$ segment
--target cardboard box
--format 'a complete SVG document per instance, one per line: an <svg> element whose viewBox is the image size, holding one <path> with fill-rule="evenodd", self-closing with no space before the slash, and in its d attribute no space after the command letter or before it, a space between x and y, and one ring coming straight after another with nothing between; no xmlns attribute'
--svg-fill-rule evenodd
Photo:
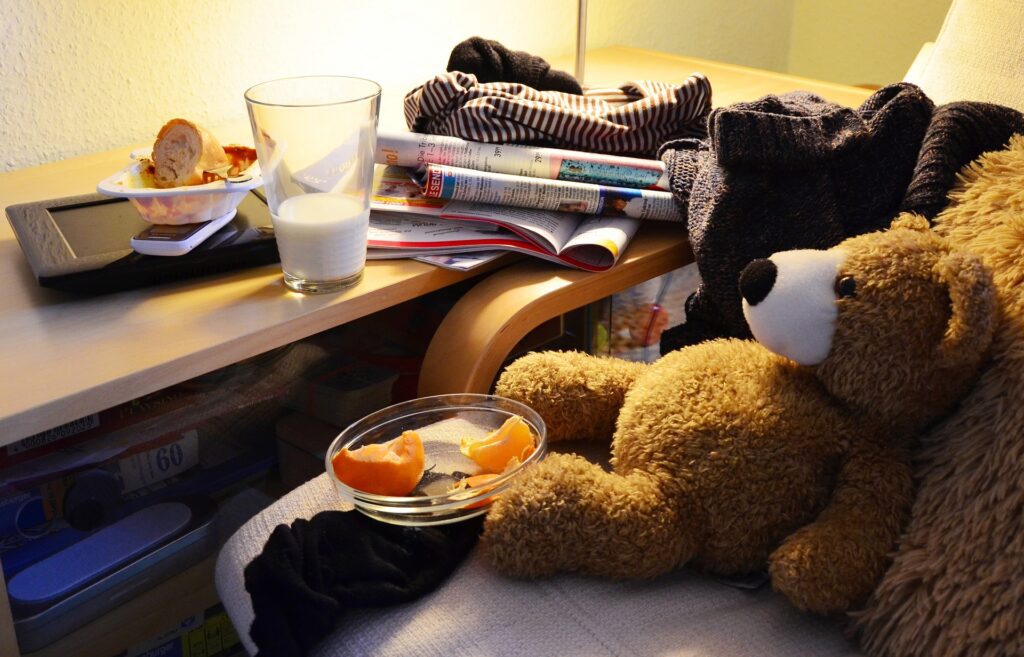
<svg viewBox="0 0 1024 657"><path fill-rule="evenodd" d="M373 364L345 355L335 355L307 371L286 398L286 404L293 409L332 425L343 427L371 412L392 404L392 387L398 377L398 372L382 365Z"/></svg>
<svg viewBox="0 0 1024 657"><path fill-rule="evenodd" d="M172 629L126 650L115 657L233 657L246 655L244 649L222 605L218 604L182 620Z"/></svg>

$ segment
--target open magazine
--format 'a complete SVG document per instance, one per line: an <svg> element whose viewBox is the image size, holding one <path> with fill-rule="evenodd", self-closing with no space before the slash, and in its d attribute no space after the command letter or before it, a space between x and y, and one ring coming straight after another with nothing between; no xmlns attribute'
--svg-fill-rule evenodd
<svg viewBox="0 0 1024 657"><path fill-rule="evenodd" d="M605 271L615 264L639 227L639 220L629 217L599 216L470 202L425 198L407 170L396 166L379 170L372 201L368 239L368 258L447 255L480 251L509 250L537 256L551 261L589 271Z"/></svg>
<svg viewBox="0 0 1024 657"><path fill-rule="evenodd" d="M481 251L477 252L419 256L412 259L447 269L458 271L467 271L488 263L506 254L504 251Z"/></svg>

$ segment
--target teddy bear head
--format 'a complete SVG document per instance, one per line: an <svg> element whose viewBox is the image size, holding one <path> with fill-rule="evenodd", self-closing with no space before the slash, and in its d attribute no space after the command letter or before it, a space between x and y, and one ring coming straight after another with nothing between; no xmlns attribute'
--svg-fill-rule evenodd
<svg viewBox="0 0 1024 657"><path fill-rule="evenodd" d="M801 250L781 252L747 265L740 278L744 314L755 338L770 350L811 368L832 395L856 410L902 430L913 431L928 425L960 399L976 377L990 345L995 322L995 294L991 276L978 257L955 249L929 229L926 219L908 215L896 219L888 230L853 237L828 250Z"/></svg>

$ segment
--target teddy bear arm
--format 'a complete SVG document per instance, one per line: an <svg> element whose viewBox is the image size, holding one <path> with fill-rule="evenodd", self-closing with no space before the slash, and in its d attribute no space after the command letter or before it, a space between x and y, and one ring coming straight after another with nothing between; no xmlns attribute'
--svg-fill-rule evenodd
<svg viewBox="0 0 1024 657"><path fill-rule="evenodd" d="M532 352L510 364L500 376L495 389L495 394L520 401L538 412L546 424L548 442L554 442L571 439L589 439L610 442L618 415L628 390L648 366L644 363L636 363L613 358L601 358L578 352L551 352Z"/></svg>
<svg viewBox="0 0 1024 657"><path fill-rule="evenodd" d="M498 497L487 515L482 541L487 558L498 570L513 576L529 578L548 576L560 571L573 571L614 578L652 577L672 570L690 559L698 547L699 524L666 494L657 479L641 470L622 475L609 472L577 455L553 454L532 468Z"/></svg>
<svg viewBox="0 0 1024 657"><path fill-rule="evenodd" d="M909 511L912 500L912 479L906 456L901 451L867 443L848 453L843 462L829 503L815 521L792 534L769 557L769 569L774 587L786 595L798 608L824 614L846 610L864 600L871 592L881 576Z"/></svg>

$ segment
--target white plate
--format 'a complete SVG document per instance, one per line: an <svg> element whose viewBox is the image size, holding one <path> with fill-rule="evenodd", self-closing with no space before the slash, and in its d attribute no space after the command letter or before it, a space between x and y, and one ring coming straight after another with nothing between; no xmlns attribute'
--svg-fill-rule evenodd
<svg viewBox="0 0 1024 657"><path fill-rule="evenodd" d="M253 177L240 182L215 181L207 184L161 189L144 186L140 172L141 162L135 162L100 182L97 187L97 192L104 195L129 199L147 222L158 224L183 224L207 221L223 216L235 209L249 191L263 184L258 162L254 162L244 173Z"/></svg>

